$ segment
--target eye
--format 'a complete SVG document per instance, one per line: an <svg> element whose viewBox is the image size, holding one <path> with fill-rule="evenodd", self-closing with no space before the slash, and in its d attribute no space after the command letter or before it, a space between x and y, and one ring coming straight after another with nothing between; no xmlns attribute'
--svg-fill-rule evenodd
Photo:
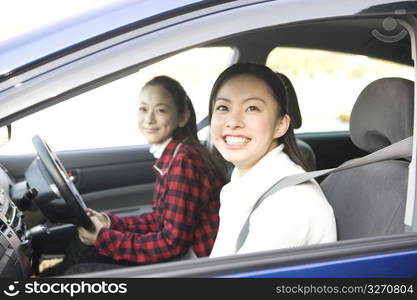
<svg viewBox="0 0 417 300"><path fill-rule="evenodd" d="M142 112L144 113L148 110L144 107L139 107L139 112Z"/></svg>
<svg viewBox="0 0 417 300"><path fill-rule="evenodd" d="M252 105L252 106L247 107L246 112L260 111L259 110L259 108L257 107Z"/></svg>
<svg viewBox="0 0 417 300"><path fill-rule="evenodd" d="M161 108L156 111L159 113L165 113L168 111L165 109Z"/></svg>
<svg viewBox="0 0 417 300"><path fill-rule="evenodd" d="M224 105L219 105L215 107L215 111L227 111L228 109L228 107Z"/></svg>

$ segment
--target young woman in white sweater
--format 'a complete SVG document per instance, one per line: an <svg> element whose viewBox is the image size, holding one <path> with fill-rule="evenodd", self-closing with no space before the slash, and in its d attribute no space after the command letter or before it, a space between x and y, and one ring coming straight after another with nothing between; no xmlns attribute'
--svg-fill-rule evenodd
<svg viewBox="0 0 417 300"><path fill-rule="evenodd" d="M280 190L265 199L254 211L249 220L249 231L243 243L239 239L239 235L255 203L270 186L281 178L289 175L305 172L306 167L296 143L287 106L288 96L282 79L266 66L248 63L240 63L227 68L219 77L213 87L210 98L209 115L211 127L211 136L216 148L224 158L235 166L229 183L223 187L220 197L220 224L218 233L210 256L213 257L330 242L336 241L336 225L333 211L315 180Z"/></svg>

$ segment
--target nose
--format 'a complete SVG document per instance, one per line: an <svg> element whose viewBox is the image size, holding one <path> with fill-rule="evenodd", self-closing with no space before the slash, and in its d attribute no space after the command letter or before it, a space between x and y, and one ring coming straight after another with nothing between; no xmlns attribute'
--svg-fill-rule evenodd
<svg viewBox="0 0 417 300"><path fill-rule="evenodd" d="M230 112L228 117L226 121L226 127L233 129L239 128L243 128L244 127L244 123L243 118L240 112L238 111Z"/></svg>
<svg viewBox="0 0 417 300"><path fill-rule="evenodd" d="M147 111L144 117L144 119L145 123L150 124L154 123L155 121L155 116L152 110L148 110L150 111Z"/></svg>

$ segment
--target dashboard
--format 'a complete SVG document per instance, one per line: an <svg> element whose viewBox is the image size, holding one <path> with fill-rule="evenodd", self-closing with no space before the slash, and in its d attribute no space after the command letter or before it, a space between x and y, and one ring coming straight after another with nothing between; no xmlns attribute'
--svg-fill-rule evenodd
<svg viewBox="0 0 417 300"><path fill-rule="evenodd" d="M27 278L31 269L30 260L32 253L32 249L27 228L24 221L24 215L13 202L10 197L12 187L14 183L13 179L8 175L7 171L4 167L0 166L0 278Z"/></svg>

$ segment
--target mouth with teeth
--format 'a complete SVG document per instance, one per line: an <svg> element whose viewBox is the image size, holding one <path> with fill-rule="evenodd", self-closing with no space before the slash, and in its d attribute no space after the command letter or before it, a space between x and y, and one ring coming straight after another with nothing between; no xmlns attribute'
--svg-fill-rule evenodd
<svg viewBox="0 0 417 300"><path fill-rule="evenodd" d="M238 147L243 146L250 142L251 140L250 138L242 136L237 136L227 135L223 137L224 142L228 145L233 147Z"/></svg>

